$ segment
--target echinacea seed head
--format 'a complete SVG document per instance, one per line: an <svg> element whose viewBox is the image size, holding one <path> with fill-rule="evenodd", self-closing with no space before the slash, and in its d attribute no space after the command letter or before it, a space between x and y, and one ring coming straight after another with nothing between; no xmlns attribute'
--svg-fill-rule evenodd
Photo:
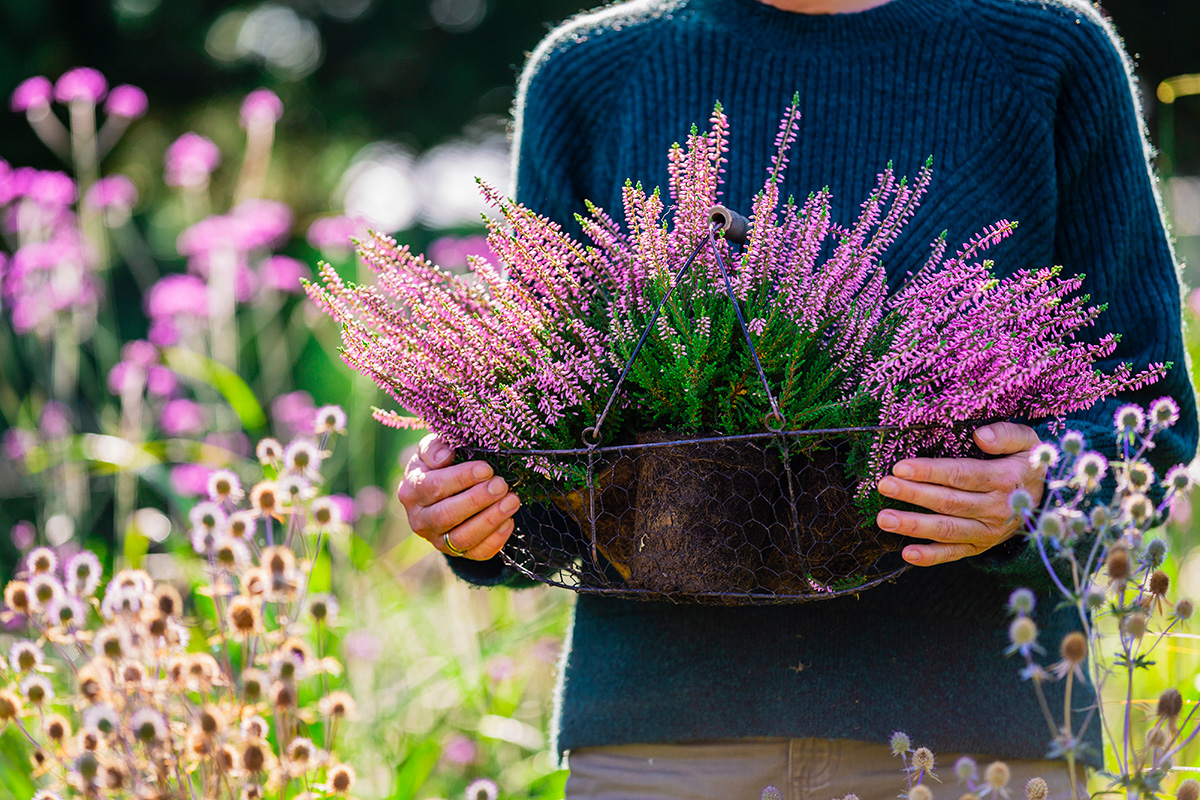
<svg viewBox="0 0 1200 800"><path fill-rule="evenodd" d="M1158 700L1157 709L1157 715L1161 718L1172 720L1178 717L1182 710L1183 706L1183 699L1181 694L1175 687L1169 687L1162 692Z"/></svg>
<svg viewBox="0 0 1200 800"><path fill-rule="evenodd" d="M1048 786L1045 780L1039 777L1034 777L1027 782L1025 788L1025 794L1026 800L1046 800L1048 793Z"/></svg>
<svg viewBox="0 0 1200 800"><path fill-rule="evenodd" d="M1176 800L1196 800L1200 799L1200 783L1195 779L1190 778L1180 783L1177 789Z"/></svg>
<svg viewBox="0 0 1200 800"><path fill-rule="evenodd" d="M974 778L977 774L977 764L975 760L969 756L963 756L955 761L954 770L956 776L960 782L965 782Z"/></svg>
<svg viewBox="0 0 1200 800"><path fill-rule="evenodd" d="M1006 787L1010 781L1011 777L1011 771L1008 765L1002 761L994 761L986 768L984 777L986 782L996 790Z"/></svg>
<svg viewBox="0 0 1200 800"><path fill-rule="evenodd" d="M924 784L919 784L914 786L913 786L908 795L908 800L933 800L933 792Z"/></svg>
<svg viewBox="0 0 1200 800"><path fill-rule="evenodd" d="M901 731L896 731L891 735L889 744L891 751L894 756L898 756L907 753L911 748L911 741L908 735Z"/></svg>
<svg viewBox="0 0 1200 800"><path fill-rule="evenodd" d="M1060 654L1063 659L1073 665L1082 663L1086 659L1088 651L1088 644L1085 635L1079 631L1073 631L1064 636L1060 644Z"/></svg>

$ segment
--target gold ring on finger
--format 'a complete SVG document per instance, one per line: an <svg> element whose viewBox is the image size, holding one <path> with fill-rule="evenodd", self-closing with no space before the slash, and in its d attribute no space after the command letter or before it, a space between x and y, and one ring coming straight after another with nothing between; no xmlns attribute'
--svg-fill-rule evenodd
<svg viewBox="0 0 1200 800"><path fill-rule="evenodd" d="M459 557L465 556L467 550L461 550L452 543L450 537L450 533L445 533L443 536L443 543L447 551L448 551L453 555Z"/></svg>

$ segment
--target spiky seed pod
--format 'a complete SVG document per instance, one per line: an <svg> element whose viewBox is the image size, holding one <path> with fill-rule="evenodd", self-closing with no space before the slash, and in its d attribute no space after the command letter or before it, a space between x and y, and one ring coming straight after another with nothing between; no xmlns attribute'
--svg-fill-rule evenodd
<svg viewBox="0 0 1200 800"><path fill-rule="evenodd" d="M926 784L919 784L912 787L907 796L909 800L933 800L933 793Z"/></svg>
<svg viewBox="0 0 1200 800"><path fill-rule="evenodd" d="M185 655L178 655L170 658L167 665L167 675L170 681L177 685L181 685L186 681L188 673L189 658Z"/></svg>
<svg viewBox="0 0 1200 800"><path fill-rule="evenodd" d="M30 614L32 610L28 585L23 581L13 580L6 585L4 597L6 606L13 611L22 614Z"/></svg>
<svg viewBox="0 0 1200 800"><path fill-rule="evenodd" d="M8 689L0 689L0 727L12 720L17 719L23 712L21 700L17 694Z"/></svg>
<svg viewBox="0 0 1200 800"><path fill-rule="evenodd" d="M118 762L109 762L103 766L100 777L102 785L109 790L120 791L126 787L128 780L128 774L124 766Z"/></svg>
<svg viewBox="0 0 1200 800"><path fill-rule="evenodd" d="M273 574L282 574L295 569L295 555L289 548L278 546L265 548L262 552L260 562L262 568Z"/></svg>
<svg viewBox="0 0 1200 800"><path fill-rule="evenodd" d="M1006 787L1011 779L1011 771L1008 765L1002 761L993 761L985 770L984 778L991 788L997 791Z"/></svg>
<svg viewBox="0 0 1200 800"><path fill-rule="evenodd" d="M218 470L209 477L207 488L210 499L216 502L228 501L232 503L236 503L241 500L244 495L240 480L236 474L228 470Z"/></svg>
<svg viewBox="0 0 1200 800"><path fill-rule="evenodd" d="M187 667L187 677L199 686L207 688L212 686L219 675L219 666L215 658L207 653L193 653L188 656Z"/></svg>
<svg viewBox="0 0 1200 800"><path fill-rule="evenodd" d="M256 456L263 465L277 464L282 457L283 453L283 446L277 439L267 437L259 441L256 447Z"/></svg>
<svg viewBox="0 0 1200 800"><path fill-rule="evenodd" d="M97 750L100 744L99 732L93 729L84 729L80 730L76 738L80 751L91 752Z"/></svg>
<svg viewBox="0 0 1200 800"><path fill-rule="evenodd" d="M1010 640L1014 647L1027 647L1035 643L1037 638L1038 630L1036 623L1031 619L1027 617L1018 617L1010 624L1009 633Z"/></svg>
<svg viewBox="0 0 1200 800"><path fill-rule="evenodd" d="M149 678L149 674L145 665L140 662L128 661L121 664L121 680L127 692L137 692L142 690L145 686Z"/></svg>
<svg viewBox="0 0 1200 800"><path fill-rule="evenodd" d="M27 568L31 573L36 574L53 573L56 568L58 561L56 554L51 548L45 547L37 547L32 550L27 557L26 562Z"/></svg>
<svg viewBox="0 0 1200 800"><path fill-rule="evenodd" d="M316 755L316 750L312 740L306 737L296 737L288 746L286 752L287 758L290 764L296 767L305 768L313 761Z"/></svg>
<svg viewBox="0 0 1200 800"><path fill-rule="evenodd" d="M1157 705L1157 716L1169 720L1173 721L1178 717L1182 710L1183 706L1183 699L1181 694L1175 687L1169 687L1160 694Z"/></svg>
<svg viewBox="0 0 1200 800"><path fill-rule="evenodd" d="M1148 590L1151 596L1161 598L1166 596L1170 586L1170 578L1168 574L1161 570L1155 570L1151 575L1148 584Z"/></svg>
<svg viewBox="0 0 1200 800"><path fill-rule="evenodd" d="M313 620L320 624L332 624L337 621L338 605L336 599L330 595L322 594L312 595L308 603L308 611Z"/></svg>
<svg viewBox="0 0 1200 800"><path fill-rule="evenodd" d="M1036 596L1032 590L1024 587L1021 587L1014 590L1010 595L1008 601L1008 606L1010 613L1022 615L1028 615L1032 613L1036 605Z"/></svg>
<svg viewBox="0 0 1200 800"><path fill-rule="evenodd" d="M86 711L83 718L83 723L86 728L93 729L104 735L109 735L115 732L120 724L120 716L112 707L106 704L101 704L93 706Z"/></svg>
<svg viewBox="0 0 1200 800"><path fill-rule="evenodd" d="M255 534L257 514L251 510L242 510L234 513L230 516L227 532L232 538L243 541L251 540Z"/></svg>
<svg viewBox="0 0 1200 800"><path fill-rule="evenodd" d="M157 639L167 636L170 632L170 622L169 617L159 614L155 614L145 621L147 628L147 632L152 638Z"/></svg>
<svg viewBox="0 0 1200 800"><path fill-rule="evenodd" d="M960 782L965 782L974 778L977 774L978 769L976 761L969 756L962 756L955 762L954 771L956 776Z"/></svg>
<svg viewBox="0 0 1200 800"><path fill-rule="evenodd" d="M345 795L353 788L356 782L356 774L352 767L346 764L339 763L330 767L327 774L327 786L329 790L338 795Z"/></svg>
<svg viewBox="0 0 1200 800"><path fill-rule="evenodd" d="M111 625L101 628L96 634L94 640L94 650L96 655L114 662L119 660L125 656L128 645L124 629Z"/></svg>
<svg viewBox="0 0 1200 800"><path fill-rule="evenodd" d="M135 712L130 719L130 728L135 739L147 745L155 745L166 740L168 733L167 722L161 713L153 709L143 708Z"/></svg>
<svg viewBox="0 0 1200 800"><path fill-rule="evenodd" d="M231 600L227 611L227 618L231 628L238 634L242 636L248 636L257 632L260 628L260 617L258 603L252 598L245 595L238 595Z"/></svg>
<svg viewBox="0 0 1200 800"><path fill-rule="evenodd" d="M910 769L919 772L931 772L934 768L934 755L930 749L926 747L920 747L913 751L912 757L910 763Z"/></svg>
<svg viewBox="0 0 1200 800"><path fill-rule="evenodd" d="M1176 603L1173 615L1182 622L1185 622L1191 618L1194 608L1192 601L1186 598L1180 600Z"/></svg>
<svg viewBox="0 0 1200 800"><path fill-rule="evenodd" d="M1160 750L1166 747L1169 740L1169 735L1163 727L1157 725L1150 728L1146 735L1146 747L1150 750Z"/></svg>
<svg viewBox="0 0 1200 800"><path fill-rule="evenodd" d="M264 481L255 485L251 491L250 498L253 509L260 514L267 516L272 515L278 512L281 499L275 481Z"/></svg>
<svg viewBox="0 0 1200 800"><path fill-rule="evenodd" d="M1139 639L1146 633L1148 621L1146 615L1140 612L1133 612L1122 618L1119 624L1119 628L1122 633L1133 639Z"/></svg>
<svg viewBox="0 0 1200 800"><path fill-rule="evenodd" d="M19 640L10 647L9 662L12 668L22 673L28 673L40 667L44 661L44 654L38 646L29 640Z"/></svg>
<svg viewBox="0 0 1200 800"><path fill-rule="evenodd" d="M89 663L80 668L77 678L77 683L80 695L90 703L96 702L102 694L106 685L103 679L103 674L96 665Z"/></svg>
<svg viewBox="0 0 1200 800"><path fill-rule="evenodd" d="M62 714L53 713L46 716L43 725L43 730L47 738L52 741L61 746L65 740L71 736L72 732L70 723Z"/></svg>
<svg viewBox="0 0 1200 800"><path fill-rule="evenodd" d="M911 741L907 734L901 731L896 731L892 733L889 742L889 746L893 755L898 756L908 752L911 748Z"/></svg>
<svg viewBox="0 0 1200 800"><path fill-rule="evenodd" d="M272 584L269 576L266 571L258 568L249 570L243 575L242 582L243 592L248 595L254 597L263 597Z"/></svg>
<svg viewBox="0 0 1200 800"><path fill-rule="evenodd" d="M277 708L285 711L291 709L296 705L298 698L295 684L289 681L277 681L272 684L271 691L271 702Z"/></svg>
<svg viewBox="0 0 1200 800"><path fill-rule="evenodd" d="M39 789L30 800L62 800L61 795L48 789Z"/></svg>
<svg viewBox="0 0 1200 800"><path fill-rule="evenodd" d="M99 772L100 764L98 759L95 754L89 752L83 754L76 760L75 767L75 771L85 779L89 781L97 776Z"/></svg>
<svg viewBox="0 0 1200 800"><path fill-rule="evenodd" d="M209 703L204 706L198 717L198 726L206 735L213 736L219 736L224 730L227 724L224 712L216 705Z"/></svg>
<svg viewBox="0 0 1200 800"><path fill-rule="evenodd" d="M1073 631L1064 636L1060 644L1060 655L1064 660L1073 665L1082 663L1086 659L1088 652L1087 638L1081 631Z"/></svg>
<svg viewBox="0 0 1200 800"><path fill-rule="evenodd" d="M1180 783L1177 789L1176 800L1200 800L1200 783L1195 779L1190 778Z"/></svg>
<svg viewBox="0 0 1200 800"><path fill-rule="evenodd" d="M346 430L347 419L345 413L341 407L336 405L327 405L317 408L314 425L314 433L318 435L329 433L345 434Z"/></svg>
<svg viewBox="0 0 1200 800"><path fill-rule="evenodd" d="M267 760L267 752L260 739L247 741L243 746L240 754L239 767L249 773L258 773L263 771Z"/></svg>
<svg viewBox="0 0 1200 800"><path fill-rule="evenodd" d="M1039 777L1034 777L1027 782L1025 786L1025 794L1026 800L1046 800L1049 791L1048 786L1045 780Z"/></svg>
<svg viewBox="0 0 1200 800"><path fill-rule="evenodd" d="M269 685L269 681L266 675L258 670L248 670L243 673L243 695L247 703L254 703L259 701L265 694Z"/></svg>
<svg viewBox="0 0 1200 800"><path fill-rule="evenodd" d="M236 760L236 754L232 747L227 745L223 745L216 749L214 760L219 770L225 773L231 772L235 768Z"/></svg>
<svg viewBox="0 0 1200 800"><path fill-rule="evenodd" d="M40 707L54 698L53 686L48 679L40 675L32 675L23 680L20 686L20 691L26 702L35 707Z"/></svg>
<svg viewBox="0 0 1200 800"><path fill-rule="evenodd" d="M1121 581L1126 579L1129 575L1130 563L1129 554L1126 548L1119 546L1115 546L1109 550L1105 563L1108 574L1111 579L1115 581Z"/></svg>
<svg viewBox="0 0 1200 800"><path fill-rule="evenodd" d="M215 741L197 726L193 726L187 730L186 745L188 751L196 758L207 758L213 756L216 751L216 746Z"/></svg>
<svg viewBox="0 0 1200 800"><path fill-rule="evenodd" d="M267 737L269 733L269 726L265 719L258 715L252 715L242 720L241 728L243 735L249 738L256 739L262 739Z"/></svg>
<svg viewBox="0 0 1200 800"><path fill-rule="evenodd" d="M160 613L169 617L178 617L183 611L183 602L180 593L174 586L168 583L160 583L155 589L154 594L156 607Z"/></svg>
<svg viewBox="0 0 1200 800"><path fill-rule="evenodd" d="M498 789L495 783L489 779L485 778L481 778L472 782L467 788L464 795L466 800L497 800L498 794Z"/></svg>

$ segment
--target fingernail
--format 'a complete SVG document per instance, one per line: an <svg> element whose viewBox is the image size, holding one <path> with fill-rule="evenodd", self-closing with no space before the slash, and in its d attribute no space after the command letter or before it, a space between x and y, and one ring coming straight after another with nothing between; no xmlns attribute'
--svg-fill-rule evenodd
<svg viewBox="0 0 1200 800"><path fill-rule="evenodd" d="M878 516L877 523L881 529L888 530L895 530L899 525L899 517L890 511L883 511Z"/></svg>
<svg viewBox="0 0 1200 800"><path fill-rule="evenodd" d="M994 442L996 438L995 432L989 427L984 427L977 430L976 433L977 437L983 442L990 443Z"/></svg>
<svg viewBox="0 0 1200 800"><path fill-rule="evenodd" d="M905 462L899 462L893 467L892 472L896 477L907 479L913 477L914 471L911 465Z"/></svg>
<svg viewBox="0 0 1200 800"><path fill-rule="evenodd" d="M491 476L492 474L492 470L490 466L481 462L473 466L471 473L475 479L481 481Z"/></svg>
<svg viewBox="0 0 1200 800"><path fill-rule="evenodd" d="M919 564L921 559L920 556L920 552L917 548L911 547L909 548L905 548L903 552L903 558L910 563L915 564Z"/></svg>
<svg viewBox="0 0 1200 800"><path fill-rule="evenodd" d="M498 497L504 494L507 490L507 485L503 478L495 477L487 484L487 489L490 494Z"/></svg>
<svg viewBox="0 0 1200 800"><path fill-rule="evenodd" d="M515 512L521 503L515 494L511 494L500 502L500 510L505 513L508 514Z"/></svg>
<svg viewBox="0 0 1200 800"><path fill-rule="evenodd" d="M894 479L889 477L885 477L878 483L878 489L881 494L888 495L893 495L899 490L899 483Z"/></svg>
<svg viewBox="0 0 1200 800"><path fill-rule="evenodd" d="M446 448L439 448L433 457L434 465L444 464L450 457L450 450Z"/></svg>

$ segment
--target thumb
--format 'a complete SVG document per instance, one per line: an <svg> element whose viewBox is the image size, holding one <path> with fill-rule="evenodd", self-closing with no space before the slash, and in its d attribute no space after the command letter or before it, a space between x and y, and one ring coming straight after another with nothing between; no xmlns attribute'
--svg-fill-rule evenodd
<svg viewBox="0 0 1200 800"><path fill-rule="evenodd" d="M1029 450L1041 443L1035 431L1029 426L1004 421L990 424L976 429L974 436L975 443L986 453L997 455L1011 454Z"/></svg>

